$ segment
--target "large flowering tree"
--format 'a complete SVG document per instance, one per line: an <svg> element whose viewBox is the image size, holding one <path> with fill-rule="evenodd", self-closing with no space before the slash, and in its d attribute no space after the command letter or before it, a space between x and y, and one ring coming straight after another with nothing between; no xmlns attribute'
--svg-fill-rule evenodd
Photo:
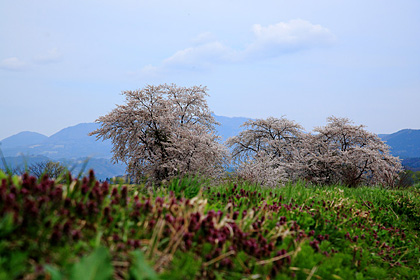
<svg viewBox="0 0 420 280"><path fill-rule="evenodd" d="M363 125L353 125L351 121L345 118L330 117L326 126L314 129L314 133L305 133L300 125L284 118L279 119L270 117L266 119L250 120L242 125L246 128L238 135L227 140L227 145L231 147L233 157L236 161L238 175L244 178L263 185L275 186L288 181L303 179L316 184L342 184L350 186L356 186L360 184L372 185L377 184L394 186L398 179L398 173L403 170L399 159L391 155L388 146L376 135L365 130Z"/></svg>
<svg viewBox="0 0 420 280"><path fill-rule="evenodd" d="M244 178L260 184L275 186L280 184L298 175L296 172L297 168L296 163L298 162L296 157L299 153L297 150L301 142L303 131L303 127L296 123L285 118L277 118L272 117L265 119L249 120L242 125L245 129L236 136L229 138L226 143L232 150L232 155L238 165L237 170L240 176Z"/></svg>
<svg viewBox="0 0 420 280"><path fill-rule="evenodd" d="M147 177L157 181L188 173L201 173L210 176L222 171L228 155L226 148L218 142L219 137L215 134L215 125L218 124L212 116L205 99L207 95L206 88L201 86L185 87L164 84L156 86L149 85L142 89L122 92L126 99L126 104L120 105L108 114L97 119L101 126L98 130L90 133L100 139L111 139L113 144L113 158L116 162L121 161L127 164L129 174L138 180Z"/></svg>
<svg viewBox="0 0 420 280"><path fill-rule="evenodd" d="M325 184L332 184L339 183L351 186L355 186L361 184L372 185L377 184L393 186L398 178L398 173L403 170L399 159L391 155L388 146L375 134L368 132L363 125L354 125L348 118L339 118L332 116L327 119L327 126L315 128L314 134L306 136L306 148L307 154L305 158L306 166L306 172L305 176L314 182Z"/></svg>

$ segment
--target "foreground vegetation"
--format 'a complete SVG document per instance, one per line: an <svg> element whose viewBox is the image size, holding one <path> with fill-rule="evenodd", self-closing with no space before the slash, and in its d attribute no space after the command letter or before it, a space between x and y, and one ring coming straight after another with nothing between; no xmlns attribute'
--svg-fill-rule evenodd
<svg viewBox="0 0 420 280"><path fill-rule="evenodd" d="M349 188L337 186L313 186L299 183L275 189L260 187L243 182L227 181L214 186L204 179L194 178L175 179L160 187L146 188L141 185L110 185L96 181L93 172L86 178L77 181L68 175L64 184L57 184L46 176L39 180L31 176L13 177L0 172L0 279L240 279L417 279L420 274L420 239L418 235L420 228L420 186L401 190L390 190L372 187Z"/></svg>

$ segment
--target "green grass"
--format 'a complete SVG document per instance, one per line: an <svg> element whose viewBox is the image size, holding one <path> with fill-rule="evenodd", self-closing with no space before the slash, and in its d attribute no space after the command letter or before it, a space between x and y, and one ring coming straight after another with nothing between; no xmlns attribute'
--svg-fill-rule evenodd
<svg viewBox="0 0 420 280"><path fill-rule="evenodd" d="M340 186L313 186L300 182L275 189L262 187L244 182L226 181L216 185L208 179L196 177L175 179L161 186L146 188L142 185L111 185L97 183L93 174L82 180L72 180L60 185L46 178L38 181L29 177L19 178L0 173L0 279L44 279L205 279L420 279L420 240L418 236L420 227L420 185L403 190L389 190L377 187L348 188Z"/></svg>

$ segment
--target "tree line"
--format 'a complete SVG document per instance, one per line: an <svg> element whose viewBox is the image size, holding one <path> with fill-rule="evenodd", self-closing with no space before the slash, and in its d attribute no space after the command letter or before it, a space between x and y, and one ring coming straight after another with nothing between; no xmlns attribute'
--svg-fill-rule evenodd
<svg viewBox="0 0 420 280"><path fill-rule="evenodd" d="M67 167L59 162L56 162L49 160L42 161L33 163L23 166L19 166L9 167L6 162L3 162L5 172L11 174L22 175L26 173L34 176L38 178L42 178L43 176L47 176L55 179L61 176L65 175L70 171Z"/></svg>
<svg viewBox="0 0 420 280"><path fill-rule="evenodd" d="M233 166L238 177L263 185L276 186L299 180L304 180L316 184L342 184L350 186L365 185L381 185L395 187L398 183L402 169L400 160L390 154L390 149L378 136L367 131L363 125L356 125L347 118L329 117L325 126L318 127L308 134L300 124L282 117L278 118L270 117L265 119L249 120L242 125L243 129L239 134L222 143L214 128L217 124L206 102L207 88L202 86L180 87L174 84L164 84L156 86L149 85L141 89L124 91L125 104L119 105L109 113L96 119L101 127L90 134L102 140L111 139L113 146L113 161L127 163L127 173L137 182L148 180L159 182L176 176L190 174L200 174L212 177L222 176L228 166Z"/></svg>

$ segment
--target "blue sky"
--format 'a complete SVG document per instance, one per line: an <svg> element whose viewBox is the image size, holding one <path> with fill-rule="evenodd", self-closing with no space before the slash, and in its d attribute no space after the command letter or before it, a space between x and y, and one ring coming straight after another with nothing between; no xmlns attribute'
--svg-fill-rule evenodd
<svg viewBox="0 0 420 280"><path fill-rule="evenodd" d="M324 125L328 116L348 117L374 133L391 133L406 128L420 129L420 0L365 0L361 1L319 0L284 0L268 1L226 0L132 1L128 0L112 1L103 0L39 1L14 0L0 2L0 99L1 139L23 131L34 131L50 135L63 128L83 122L92 122L123 102L121 91L141 88L148 84L175 83L181 86L206 85L209 90L208 104L217 115L259 118L284 116L301 124L310 132L314 126Z"/></svg>

